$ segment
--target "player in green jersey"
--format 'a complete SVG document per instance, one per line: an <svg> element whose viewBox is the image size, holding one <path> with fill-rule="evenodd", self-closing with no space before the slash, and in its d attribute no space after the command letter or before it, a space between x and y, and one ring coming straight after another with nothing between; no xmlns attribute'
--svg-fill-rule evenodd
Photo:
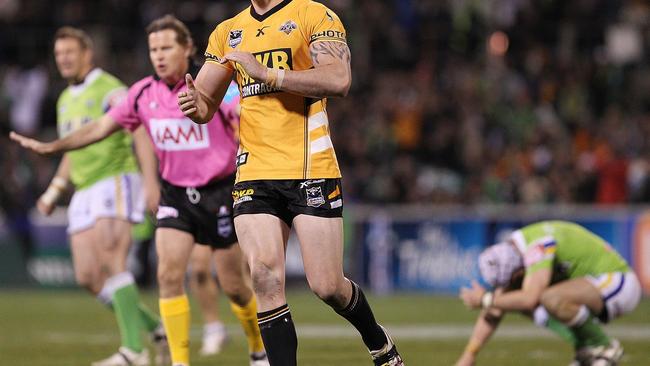
<svg viewBox="0 0 650 366"><path fill-rule="evenodd" d="M149 356L141 338L141 331L145 330L154 335L160 348L164 348L165 338L159 318L141 303L133 277L126 269L126 260L131 242L131 224L143 221L144 201L141 179L133 149L133 138L125 132L118 132L107 138L82 149L65 154L49 187L36 203L41 214L50 215L60 195L71 182L75 189L68 211L70 243L77 283L91 292L114 311L121 335L121 346L117 353L106 359L92 364L96 366L150 365ZM102 115L126 95L126 88L118 79L98 68L94 67L92 43L88 35L79 29L64 26L55 35L54 54L57 67L62 77L70 84L62 93L57 103L57 119L59 136L63 137ZM140 130L135 138L148 138Z"/></svg>
<svg viewBox="0 0 650 366"><path fill-rule="evenodd" d="M606 323L615 318L634 310L640 301L641 289L639 281L624 259L601 238L579 225L563 221L543 221L522 228L513 232L506 242L496 244L486 249L479 257L479 266L482 277L492 289L487 290L476 282L472 282L472 288L461 288L460 297L469 308L482 309L469 342L457 365L464 366L473 365L477 353L496 329L503 314L507 312L520 312L532 317L536 325L548 327L572 343L576 351L576 358L571 365L612 366L622 358L623 349L617 340L609 338L603 331L599 323Z"/></svg>

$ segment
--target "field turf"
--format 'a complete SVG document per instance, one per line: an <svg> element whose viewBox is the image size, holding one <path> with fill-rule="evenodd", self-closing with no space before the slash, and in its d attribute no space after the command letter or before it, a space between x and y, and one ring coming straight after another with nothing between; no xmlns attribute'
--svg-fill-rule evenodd
<svg viewBox="0 0 650 366"><path fill-rule="evenodd" d="M65 366L88 365L93 361L106 357L117 349L119 340L115 321L111 314L90 296L79 290L16 290L0 289L0 361L2 365L23 366ZM407 366L453 365L464 346L476 313L467 311L459 300L453 297L400 294L387 297L369 296L377 317L393 334ZM350 326L308 292L296 291L289 293L289 301L299 334L299 364L303 366L317 366L330 365L343 366L372 365L368 354ZM496 336L480 356L477 365L519 366L567 365L573 356L571 348L545 330L532 327L524 318L514 315L506 319ZM650 366L650 299L645 299L635 312L618 320L605 329L620 338L626 350L622 365ZM226 300L221 298L221 312L232 339L221 354L208 358L200 358L197 353L199 347L201 327L199 314L193 306L192 351L192 365L247 366L245 341L236 321L230 312ZM145 292L143 296L146 303L157 310L157 301L154 292Z"/></svg>

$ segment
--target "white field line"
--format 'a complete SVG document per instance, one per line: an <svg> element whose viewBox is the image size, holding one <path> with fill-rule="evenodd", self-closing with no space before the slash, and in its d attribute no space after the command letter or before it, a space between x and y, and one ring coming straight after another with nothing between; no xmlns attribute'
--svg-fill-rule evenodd
<svg viewBox="0 0 650 366"><path fill-rule="evenodd" d="M405 340L452 340L465 339L471 334L472 325L462 324L434 325L389 325L385 326L396 339ZM357 331L350 325L337 325L305 324L296 326L299 338L324 339L335 339L339 338L352 339L359 337ZM99 333L87 333L56 331L45 331L41 333L43 341L57 343L83 342L90 344L103 344L119 338L116 329L114 333L103 332ZM545 339L559 338L548 330L539 328L529 325L506 325L498 328L495 338L499 339L518 340ZM640 325L616 325L606 326L605 330L607 334L622 340L650 340L650 327L646 324ZM234 325L228 325L228 334L234 337L243 337L243 333L239 327ZM196 326L192 331L192 339L201 339L201 329Z"/></svg>

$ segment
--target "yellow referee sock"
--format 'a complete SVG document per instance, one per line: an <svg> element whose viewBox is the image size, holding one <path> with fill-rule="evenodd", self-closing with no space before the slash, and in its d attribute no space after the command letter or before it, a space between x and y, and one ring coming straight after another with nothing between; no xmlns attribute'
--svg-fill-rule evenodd
<svg viewBox="0 0 650 366"><path fill-rule="evenodd" d="M247 340L249 349L249 353L255 353L264 351L264 347L257 320L257 304L255 295L253 295L249 303L242 307L230 301L231 310L239 320L245 333Z"/></svg>
<svg viewBox="0 0 650 366"><path fill-rule="evenodd" d="M189 366L189 342L190 320L190 308L188 298L186 294L176 297L159 300L159 304L161 316L168 340L173 365Z"/></svg>

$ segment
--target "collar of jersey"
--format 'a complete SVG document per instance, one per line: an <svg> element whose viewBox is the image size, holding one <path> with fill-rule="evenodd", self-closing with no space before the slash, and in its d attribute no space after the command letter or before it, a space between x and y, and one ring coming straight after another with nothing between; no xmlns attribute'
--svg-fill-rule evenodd
<svg viewBox="0 0 650 366"><path fill-rule="evenodd" d="M290 3L293 0L284 0L278 4L268 11L261 15L257 13L252 5L250 7L250 15L255 19L261 22L280 10Z"/></svg>
<svg viewBox="0 0 650 366"><path fill-rule="evenodd" d="M75 85L70 85L69 89L71 94L76 95L80 94L100 76L103 71L99 68L95 68L89 72L85 77L83 82Z"/></svg>

